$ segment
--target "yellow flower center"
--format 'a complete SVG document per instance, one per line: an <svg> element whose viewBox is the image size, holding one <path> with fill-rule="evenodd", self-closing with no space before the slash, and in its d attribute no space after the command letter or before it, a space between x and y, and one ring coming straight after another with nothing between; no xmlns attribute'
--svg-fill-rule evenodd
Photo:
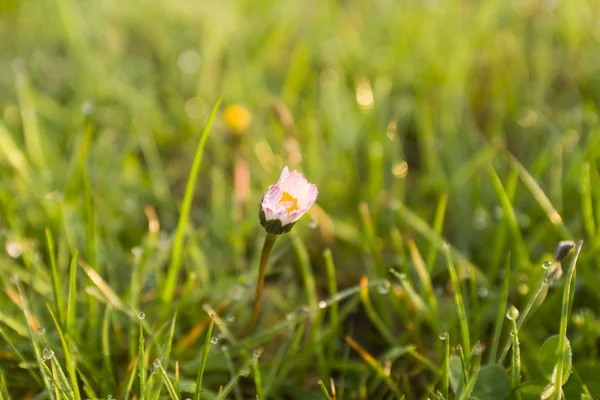
<svg viewBox="0 0 600 400"><path fill-rule="evenodd" d="M298 208L296 199L286 192L283 192L281 198L279 202L281 203L286 202L292 203L292 205L286 208L286 212L290 213Z"/></svg>

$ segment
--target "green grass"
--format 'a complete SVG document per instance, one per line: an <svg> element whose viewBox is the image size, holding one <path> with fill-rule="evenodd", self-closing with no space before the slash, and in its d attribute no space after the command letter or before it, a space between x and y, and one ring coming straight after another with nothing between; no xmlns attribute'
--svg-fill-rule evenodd
<svg viewBox="0 0 600 400"><path fill-rule="evenodd" d="M0 3L0 86L0 356L0 399L256 399L480 399L599 398L600 253L600 3L593 0L379 1L325 2L227 1L5 0ZM249 330L264 232L258 220L258 202L286 164L319 186L318 204L276 243L268 261L259 322ZM225 117L231 105L242 105L251 115L250 127ZM563 260L552 260L560 240L572 240L578 247Z"/></svg>

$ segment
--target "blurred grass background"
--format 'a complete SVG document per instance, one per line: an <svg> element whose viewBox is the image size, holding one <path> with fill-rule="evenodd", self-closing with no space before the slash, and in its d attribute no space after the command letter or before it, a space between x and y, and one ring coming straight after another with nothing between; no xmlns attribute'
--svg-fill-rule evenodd
<svg viewBox="0 0 600 400"><path fill-rule="evenodd" d="M576 292L569 334L575 363L585 384L571 384L575 399L586 385L599 397L599 386L583 375L600 371L597 360L600 329L598 251L600 247L600 123L600 3L590 0L391 1L147 1L4 0L0 1L0 234L6 250L0 256L0 327L0 371L13 398L54 395L31 376L45 374L36 364L30 339L53 351L62 364L60 341L45 303L60 315L45 229L55 239L58 287L67 297L71 255L79 249L75 326L62 322L71 343L81 384L98 396L124 398L138 348L138 312L144 312L149 371L158 372L151 360L158 357L171 378L177 361L183 392L192 392L210 314L221 314L204 378L207 399L233 380L231 399L249 399L261 391L269 398L322 399L317 381L335 380L339 398L378 399L396 395L389 387L395 385L409 398L421 398L436 386L444 355L439 333L448 331L452 345L460 344L459 320L455 312L443 244L449 242L465 298L472 345L478 340L490 348L508 252L512 261L509 302L522 309L544 271L541 267L560 239L585 239L574 288ZM298 169L321 189L316 208L276 245L263 303L263 317L254 339L240 337L249 314L263 233L257 218L259 200L285 164ZM174 302L161 302L159 289L166 276L181 202L199 136L220 93L224 98L206 145L185 238L182 268ZM520 332L524 381L545 381L538 365L540 344L559 329L561 292L552 288L543 304ZM343 338L349 335L387 368L394 384L390 386ZM245 373L248 354L261 345L258 375ZM335 291L350 290L337 310ZM44 334L32 338L26 327L46 329ZM405 274L400 281L388 273L389 267ZM25 319L24 298L28 298L32 315ZM178 310L172 336L167 327Z"/></svg>

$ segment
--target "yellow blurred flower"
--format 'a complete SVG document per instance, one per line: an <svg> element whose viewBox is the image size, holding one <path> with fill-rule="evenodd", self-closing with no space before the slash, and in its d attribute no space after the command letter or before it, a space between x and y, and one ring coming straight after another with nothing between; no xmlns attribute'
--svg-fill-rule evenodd
<svg viewBox="0 0 600 400"><path fill-rule="evenodd" d="M234 133L239 134L243 134L247 131L251 124L252 120L251 114L247 109L240 105L231 105L226 108L224 112L224 120L226 124Z"/></svg>

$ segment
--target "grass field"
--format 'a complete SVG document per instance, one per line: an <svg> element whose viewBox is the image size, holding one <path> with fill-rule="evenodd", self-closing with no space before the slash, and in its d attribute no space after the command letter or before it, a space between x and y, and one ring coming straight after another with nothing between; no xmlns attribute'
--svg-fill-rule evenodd
<svg viewBox="0 0 600 400"><path fill-rule="evenodd" d="M600 391L600 2L593 0L274 1L194 0L0 0L0 239L5 251L0 252L0 399L368 399L599 399ZM316 206L276 243L269 262L260 318L249 334L245 331L251 318L264 231L258 217L260 200L286 164L320 187Z"/></svg>

